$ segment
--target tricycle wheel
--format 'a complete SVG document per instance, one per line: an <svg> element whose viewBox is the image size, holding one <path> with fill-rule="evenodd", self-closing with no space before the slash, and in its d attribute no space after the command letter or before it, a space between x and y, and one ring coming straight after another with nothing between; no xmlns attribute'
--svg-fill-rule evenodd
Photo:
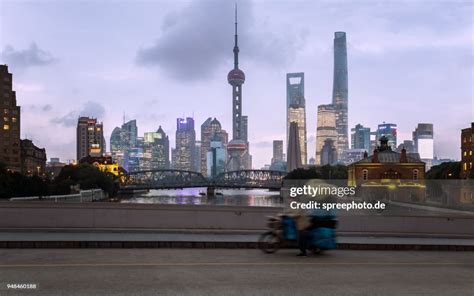
<svg viewBox="0 0 474 296"><path fill-rule="evenodd" d="M275 253L280 247L280 239L274 232L270 231L269 232L263 233L260 237L258 243L259 247L263 252L268 254Z"/></svg>

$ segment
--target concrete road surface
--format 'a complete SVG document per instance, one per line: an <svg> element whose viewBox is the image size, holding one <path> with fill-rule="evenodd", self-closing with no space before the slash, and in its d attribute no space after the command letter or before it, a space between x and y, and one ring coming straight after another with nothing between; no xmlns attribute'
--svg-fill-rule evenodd
<svg viewBox="0 0 474 296"><path fill-rule="evenodd" d="M400 251L357 251L339 250L305 258L295 257L296 250L280 250L277 254L268 255L253 249L31 249L1 249L0 254L0 295L240 295L404 295L473 295L474 252ZM36 285L36 289L7 289L7 285L16 284L26 288L27 284Z"/></svg>

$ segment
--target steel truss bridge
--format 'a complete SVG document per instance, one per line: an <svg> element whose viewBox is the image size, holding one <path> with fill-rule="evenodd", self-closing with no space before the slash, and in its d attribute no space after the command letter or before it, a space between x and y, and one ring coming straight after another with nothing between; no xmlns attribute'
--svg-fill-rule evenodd
<svg viewBox="0 0 474 296"><path fill-rule="evenodd" d="M282 185L283 178L287 172L264 170L245 170L225 172L212 179L208 179L198 172L172 169L156 169L137 171L127 173L120 187L121 190L137 190L160 189L173 189L197 187L220 188L249 188L280 189Z"/></svg>

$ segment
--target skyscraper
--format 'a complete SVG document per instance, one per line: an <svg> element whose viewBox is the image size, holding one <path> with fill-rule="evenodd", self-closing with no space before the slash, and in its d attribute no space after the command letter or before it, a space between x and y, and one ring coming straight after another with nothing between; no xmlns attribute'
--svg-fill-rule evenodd
<svg viewBox="0 0 474 296"><path fill-rule="evenodd" d="M121 128L117 127L115 127L111 134L110 139L110 150L111 156L113 161L117 162L120 167L124 167L124 152L122 146L122 140L121 136L122 132Z"/></svg>
<svg viewBox="0 0 474 296"><path fill-rule="evenodd" d="M207 176L213 178L225 171L226 154L226 150L221 140L217 137L210 142L210 148L206 154L207 162L206 160L207 170Z"/></svg>
<svg viewBox="0 0 474 296"><path fill-rule="evenodd" d="M287 151L287 167L288 171L291 171L296 169L302 167L301 158L300 146L299 145L300 143L298 135L298 124L295 122L291 122L290 124L289 139Z"/></svg>
<svg viewBox="0 0 474 296"><path fill-rule="evenodd" d="M331 103L326 105L318 105L317 119L316 142L316 148L315 159L316 165L322 165L321 159L321 155L324 144L327 139L331 139L335 147L337 142L336 119L336 112L334 107Z"/></svg>
<svg viewBox="0 0 474 296"><path fill-rule="evenodd" d="M138 134L138 128L135 120L131 120L122 124L121 128L117 127L113 129L110 139L110 150L113 161L115 161L122 167L129 172L130 153L139 146L137 142ZM133 151L134 155L135 155L139 152Z"/></svg>
<svg viewBox="0 0 474 296"><path fill-rule="evenodd" d="M148 132L144 134L143 159L140 169L166 169L170 168L169 149L169 139L164 131L160 125L156 132Z"/></svg>
<svg viewBox="0 0 474 296"><path fill-rule="evenodd" d="M271 162L271 164L275 163L277 161L284 161L283 150L283 140L274 140L273 143L273 156Z"/></svg>
<svg viewBox="0 0 474 296"><path fill-rule="evenodd" d="M298 126L298 136L300 144L299 144L301 151L301 162L304 166L307 162L307 141L306 118L305 106L304 85L304 73L287 73L286 79L287 97L287 141L289 136L289 127L291 122L297 122Z"/></svg>
<svg viewBox="0 0 474 296"><path fill-rule="evenodd" d="M233 129L232 139L228 145L228 157L227 167L229 171L231 171L251 168L251 157L249 154L249 145L247 137L247 120L244 121L242 117L242 86L245 81L245 75L243 71L239 69L238 62L239 47L238 46L237 21L237 6L235 12L235 29L234 42L235 42L233 51L234 55L234 67L227 75L228 83L232 86L232 90L233 120L232 119Z"/></svg>
<svg viewBox="0 0 474 296"><path fill-rule="evenodd" d="M77 126L76 141L76 150L77 154L76 159L78 163L82 158L89 156L102 156L105 152L105 141L103 135L103 124L98 122L96 118L83 117L79 117Z"/></svg>
<svg viewBox="0 0 474 296"><path fill-rule="evenodd" d="M419 153L421 160L426 163L426 170L429 170L431 168L434 156L434 137L433 124L429 123L419 123L415 130L412 134L413 142L415 147L415 151Z"/></svg>
<svg viewBox="0 0 474 296"><path fill-rule="evenodd" d="M333 89L333 98L332 103L334 106L336 113L336 123L337 137L336 146L338 158L342 158L343 153L345 149L348 149L348 76L347 57L346 36L346 32L335 32L334 45L334 66Z"/></svg>
<svg viewBox="0 0 474 296"><path fill-rule="evenodd" d="M200 168L201 168L201 172L205 177L208 172L208 168L207 161L208 159L207 154L211 147L211 141L215 140L216 138L222 142L224 149L227 144L228 140L228 135L226 131L222 129L220 122L215 118L213 120L210 116L201 126L201 144L200 155L199 159L201 163Z"/></svg>
<svg viewBox="0 0 474 296"><path fill-rule="evenodd" d="M323 146L321 150L320 163L322 165L331 165L337 162L337 154L333 139L329 138L328 138L324 140L324 142Z"/></svg>
<svg viewBox="0 0 474 296"><path fill-rule="evenodd" d="M16 94L12 86L12 74L8 72L8 65L0 65L0 111L2 115L0 129L0 162L5 163L7 169L19 172L21 168L20 126L20 106L17 105Z"/></svg>
<svg viewBox="0 0 474 296"><path fill-rule="evenodd" d="M184 170L191 171L195 171L195 147L196 137L194 127L194 119L189 117L185 118L178 118L177 121L176 139L175 158L174 168Z"/></svg>
<svg viewBox="0 0 474 296"><path fill-rule="evenodd" d="M367 151L369 153L371 149L370 138L370 128L364 126L360 124L358 124L353 128L351 130L351 149L363 149Z"/></svg>
<svg viewBox="0 0 474 296"><path fill-rule="evenodd" d="M387 123L383 122L382 124L379 124L376 133L376 143L379 143L381 138L384 136L386 137L388 141L388 146L392 149L390 150L395 151L397 147L397 125L392 123Z"/></svg>

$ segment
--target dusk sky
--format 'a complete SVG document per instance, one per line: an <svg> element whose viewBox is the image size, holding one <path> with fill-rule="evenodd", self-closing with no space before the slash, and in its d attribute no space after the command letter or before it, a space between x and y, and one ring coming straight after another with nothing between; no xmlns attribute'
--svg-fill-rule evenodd
<svg viewBox="0 0 474 296"><path fill-rule="evenodd" d="M170 146L175 147L176 117L194 116L197 136L200 140L200 125L209 117L217 117L231 137L231 88L225 76L233 66L233 25L234 1L0 1L0 62L8 65L13 77L18 104L22 107L21 122L21 137L32 139L37 146L46 148L48 157L59 157L64 161L75 158L75 129L79 115L97 117L104 125L108 151L111 130L122 124L124 112L126 120L136 119L140 137L144 132L156 131L160 124L170 138ZM349 106L349 128L359 123L374 129L383 121L398 124L398 143L411 138L411 133L419 122L434 123L435 156L460 159L460 130L469 126L474 119L473 89L474 49L473 1L237 1L239 13L240 68L247 74L243 88L243 114L249 116L249 139L254 169L269 163L272 156L272 141L286 138L286 92L285 77L287 72L304 72L309 158L315 154L316 115L317 105L331 103L333 70L333 39L335 31L346 31L348 46Z"/></svg>

